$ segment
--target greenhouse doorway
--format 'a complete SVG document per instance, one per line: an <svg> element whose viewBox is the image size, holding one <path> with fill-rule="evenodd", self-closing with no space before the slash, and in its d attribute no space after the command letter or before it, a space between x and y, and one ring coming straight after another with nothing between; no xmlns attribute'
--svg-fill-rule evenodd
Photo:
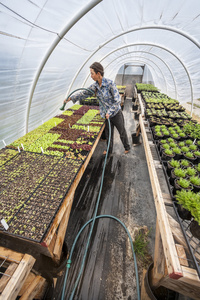
<svg viewBox="0 0 200 300"><path fill-rule="evenodd" d="M118 85L131 85L129 84L135 85L135 83L143 83L154 84L153 78L151 72L146 64L140 64L132 63L129 63L122 65L118 71L116 76L115 79L115 83Z"/></svg>

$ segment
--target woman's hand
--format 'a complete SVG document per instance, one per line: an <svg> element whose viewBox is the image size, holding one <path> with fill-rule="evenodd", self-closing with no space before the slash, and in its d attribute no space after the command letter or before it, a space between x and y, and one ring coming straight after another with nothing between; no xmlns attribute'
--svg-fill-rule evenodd
<svg viewBox="0 0 200 300"><path fill-rule="evenodd" d="M70 98L66 99L62 102L65 103L67 103L72 99Z"/></svg>

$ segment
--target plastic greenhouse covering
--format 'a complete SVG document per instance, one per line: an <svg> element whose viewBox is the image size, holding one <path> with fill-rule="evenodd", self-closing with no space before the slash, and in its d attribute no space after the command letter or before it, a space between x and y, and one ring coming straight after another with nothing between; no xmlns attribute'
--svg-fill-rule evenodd
<svg viewBox="0 0 200 300"><path fill-rule="evenodd" d="M0 56L0 148L40 125L58 113L65 97L76 88L88 86L92 81L90 77L89 66L95 61L101 62L105 69L105 77L113 79L124 64L131 63L140 66L146 65L156 86L162 92L178 100L182 103L195 100L200 97L200 4L199 0L106 0L17 0L2 0L0 4Z"/></svg>

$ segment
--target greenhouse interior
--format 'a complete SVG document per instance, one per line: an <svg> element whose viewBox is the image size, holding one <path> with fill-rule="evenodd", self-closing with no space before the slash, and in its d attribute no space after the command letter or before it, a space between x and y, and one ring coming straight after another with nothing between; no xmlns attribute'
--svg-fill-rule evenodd
<svg viewBox="0 0 200 300"><path fill-rule="evenodd" d="M183 300L200 299L200 83L200 0L150 0L0 0L0 7L0 170L0 300L59 300L63 299L94 300L150 300Z"/></svg>

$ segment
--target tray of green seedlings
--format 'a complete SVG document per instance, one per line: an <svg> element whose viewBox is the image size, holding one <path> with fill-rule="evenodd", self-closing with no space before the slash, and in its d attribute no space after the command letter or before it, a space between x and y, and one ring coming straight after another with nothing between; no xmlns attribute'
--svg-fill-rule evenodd
<svg viewBox="0 0 200 300"><path fill-rule="evenodd" d="M163 97L159 98L151 97L153 98L146 98L145 101L147 103L177 103L177 102L176 100Z"/></svg>
<svg viewBox="0 0 200 300"><path fill-rule="evenodd" d="M164 103L164 106L166 110L171 110L169 111L173 110L175 111L184 112L185 110L185 108L181 105L178 103L170 103L172 104L168 103Z"/></svg>
<svg viewBox="0 0 200 300"><path fill-rule="evenodd" d="M173 203L174 208L175 210L180 224L188 246L192 259L190 259L190 264L192 260L193 262L199 277L200 279L200 263L199 259L200 253L200 196L199 192L195 192L195 190L183 188L177 191L175 195L176 202ZM189 180L185 179L183 182Z"/></svg>
<svg viewBox="0 0 200 300"><path fill-rule="evenodd" d="M99 101L98 101L97 97L93 96L91 97L89 97L80 101L80 104L85 105L93 106L96 105L98 106L99 105Z"/></svg>
<svg viewBox="0 0 200 300"><path fill-rule="evenodd" d="M76 159L84 160L87 156L92 147L93 144L96 139L101 128L105 121L99 115L99 111L94 105L91 110L87 108L89 107L78 106L76 110L73 113L73 115L71 115L62 122L55 127L50 130L51 133L55 132L61 135L52 145L48 147L44 153L48 153L53 154L54 151L60 152L60 155L64 155L71 158ZM65 124L65 126L62 125Z"/></svg>
<svg viewBox="0 0 200 300"><path fill-rule="evenodd" d="M95 105L91 109L78 105L74 105L70 111L63 112L63 116L59 115L53 118L28 134L12 143L11 148L3 149L0 154L1 165L0 192L0 220L4 220L5 224L0 226L0 230L6 233L38 241L42 239L46 233L79 169L90 151L105 121L99 116L99 111ZM84 126L84 128L73 128L74 125L80 126ZM20 152L14 149L24 150Z"/></svg>
<svg viewBox="0 0 200 300"><path fill-rule="evenodd" d="M186 179L183 178L180 180L181 184L187 184L192 182L196 184L200 185L200 179L197 173L197 166L194 165L189 161L185 159L178 160L172 159L167 162L162 162L164 171L168 185L171 196L173 201L172 203L182 230L184 236L188 246L189 251L187 254L188 261L191 267L196 269L200 277L200 263L199 259L200 253L200 196L199 192L195 189L190 189L182 187L182 188L174 193L173 187L174 185L170 179L171 173L184 176L184 172L187 176ZM200 171L200 163L198 168ZM197 187L200 188L200 186Z"/></svg>
<svg viewBox="0 0 200 300"><path fill-rule="evenodd" d="M144 91L147 92L159 92L158 88L150 84L148 84L136 83L136 88L138 93L140 93Z"/></svg>
<svg viewBox="0 0 200 300"><path fill-rule="evenodd" d="M55 127L55 125L63 121L62 119L57 118L53 118L43 124L37 128L31 131L25 135L16 140L12 143L5 147L7 147L7 148L24 150L27 151L32 151L32 144L35 143L33 144L37 143L38 140L43 138L44 135L48 133L51 128ZM41 148L39 152L41 153Z"/></svg>
<svg viewBox="0 0 200 300"><path fill-rule="evenodd" d="M6 148L4 148L0 150L0 167L6 163L20 153L16 150L8 149Z"/></svg>
<svg viewBox="0 0 200 300"><path fill-rule="evenodd" d="M157 92L152 92L142 91L141 96L142 94L142 97L146 99L150 98L154 98L161 99L161 98L164 99L171 99L169 96L163 93Z"/></svg>
<svg viewBox="0 0 200 300"><path fill-rule="evenodd" d="M16 156L6 164L1 167L0 192L0 201L1 205L0 210L0 220L4 219L8 223L19 209L24 203L29 196L37 187L42 181L46 175L57 161L57 158L44 156L42 155L25 152L21 152L18 156Z"/></svg>
<svg viewBox="0 0 200 300"><path fill-rule="evenodd" d="M68 111L74 111L72 112L79 110L79 107L80 109L83 105L78 104L74 104L73 106L68 109Z"/></svg>
<svg viewBox="0 0 200 300"><path fill-rule="evenodd" d="M15 162L2 171L4 171L4 178L6 178L5 174L11 173L6 185L2 186L0 197L1 206L0 215L0 219L5 221L8 226L7 230L1 224L0 229L10 235L18 236L22 238L29 239L39 242L42 240L54 218L64 199L79 170L81 163L70 159L34 154L24 152L20 154L21 159L16 160Z"/></svg>
<svg viewBox="0 0 200 300"><path fill-rule="evenodd" d="M162 105L173 104L175 105L179 104L178 100L173 99L166 95L166 94L158 92L142 92L142 98L146 106L149 104L164 104Z"/></svg>
<svg viewBox="0 0 200 300"><path fill-rule="evenodd" d="M156 109L156 110L160 109L164 109L165 107L163 103L147 103L146 108L147 109Z"/></svg>
<svg viewBox="0 0 200 300"><path fill-rule="evenodd" d="M179 112L175 110L170 110L172 111L168 111L168 114L170 118L177 119L184 119L188 120L186 119L190 120L192 118L188 113L184 112Z"/></svg>
<svg viewBox="0 0 200 300"><path fill-rule="evenodd" d="M80 139L82 133L86 131L91 131L95 138L98 134L104 121L99 115L99 108L96 106L92 106L74 105L68 110L63 112L63 114L58 115L24 136L18 139L9 145L8 144L8 148L22 150L34 153L43 153L47 155L53 155L61 157L65 156L70 157L76 159L84 160L91 149L90 145L87 146L85 145L83 150L80 146L76 147L77 140ZM85 139L84 144L88 143ZM99 118L96 118L98 114ZM72 146L70 145L75 144Z"/></svg>
<svg viewBox="0 0 200 300"><path fill-rule="evenodd" d="M117 85L117 88L119 92L119 94L124 94L126 87L127 86Z"/></svg>
<svg viewBox="0 0 200 300"><path fill-rule="evenodd" d="M63 156L70 158L77 159L82 161L85 160L86 156L81 153L81 149L76 151L74 151L74 145L76 145L76 143L83 144L88 144L88 139L83 139L82 134L86 131L79 129L69 129L62 133L62 134L59 139L55 142L49 147L47 149L44 153L53 154L54 156L54 153L59 152L61 156L65 155Z"/></svg>
<svg viewBox="0 0 200 300"><path fill-rule="evenodd" d="M90 123L98 113L99 111L94 109L90 109L92 110L89 110L77 121L75 125L72 126L72 128L79 129L81 129L89 131L99 131L99 128L94 128L89 126Z"/></svg>

